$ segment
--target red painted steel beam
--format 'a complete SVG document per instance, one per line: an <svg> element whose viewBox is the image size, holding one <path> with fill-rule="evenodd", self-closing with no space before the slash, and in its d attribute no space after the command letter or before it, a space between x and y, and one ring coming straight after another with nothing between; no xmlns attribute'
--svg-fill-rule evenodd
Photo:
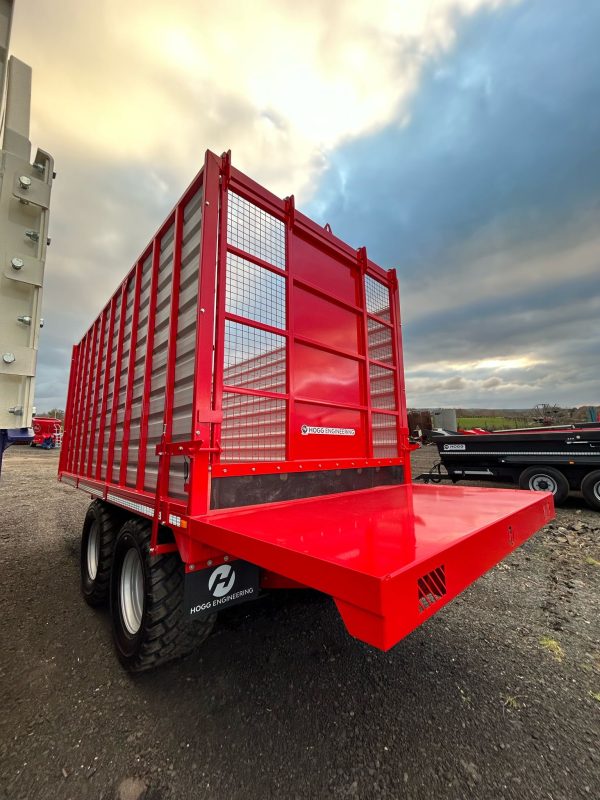
<svg viewBox="0 0 600 800"><path fill-rule="evenodd" d="M203 172L202 224L199 262L198 294L195 363L195 373L192 410L192 440L211 441L211 424L207 418L212 411L213 369L213 352L216 366L218 366L219 349L215 349L215 304L216 282L215 265L217 261L221 162L214 154L207 152ZM188 513L193 514L207 512L210 502L209 453L192 459L190 466ZM215 403L215 408L221 407Z"/></svg>

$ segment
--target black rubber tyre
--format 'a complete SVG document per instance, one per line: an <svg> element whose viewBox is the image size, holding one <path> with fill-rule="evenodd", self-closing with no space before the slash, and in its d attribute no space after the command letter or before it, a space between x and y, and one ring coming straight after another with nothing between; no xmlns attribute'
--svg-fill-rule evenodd
<svg viewBox="0 0 600 800"><path fill-rule="evenodd" d="M86 601L92 608L108 603L110 574L114 544L119 528L122 523L122 516L109 505L100 500L94 500L90 505L86 514L82 532L80 558L81 576L81 590ZM95 561L95 575L93 566Z"/></svg>
<svg viewBox="0 0 600 800"><path fill-rule="evenodd" d="M584 498L590 507L596 510L600 510L600 470L595 470L584 477L581 484L581 490Z"/></svg>
<svg viewBox="0 0 600 800"><path fill-rule="evenodd" d="M565 501L569 493L569 484L567 479L562 472L552 467L539 465L527 468L522 472L519 478L519 485L521 489L540 491L549 491L553 493L555 505L560 505Z"/></svg>
<svg viewBox="0 0 600 800"><path fill-rule="evenodd" d="M216 613L190 622L184 611L184 570L179 554L173 553L151 557L149 551L151 527L148 522L138 518L126 521L119 532L115 545L110 584L110 600L114 642L120 662L131 672L143 672L188 654L210 635L216 619ZM139 586L139 591L126 589L131 585Z"/></svg>

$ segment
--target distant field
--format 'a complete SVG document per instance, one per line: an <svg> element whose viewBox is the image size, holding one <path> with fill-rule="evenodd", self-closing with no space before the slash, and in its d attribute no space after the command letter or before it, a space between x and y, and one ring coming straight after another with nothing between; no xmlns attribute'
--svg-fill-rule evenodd
<svg viewBox="0 0 600 800"><path fill-rule="evenodd" d="M523 418L512 418L500 416L483 416L481 417L457 417L457 423L459 428L466 429L478 427L488 430L496 430L508 428L518 428L527 426L527 420Z"/></svg>

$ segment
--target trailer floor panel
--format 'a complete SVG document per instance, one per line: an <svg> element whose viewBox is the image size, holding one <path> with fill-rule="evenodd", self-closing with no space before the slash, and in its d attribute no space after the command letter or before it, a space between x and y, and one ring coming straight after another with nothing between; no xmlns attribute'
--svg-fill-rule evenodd
<svg viewBox="0 0 600 800"><path fill-rule="evenodd" d="M218 511L190 519L189 535L211 546L333 596L350 634L386 651L554 517L552 497L549 493L434 485L400 485L307 499Z"/></svg>

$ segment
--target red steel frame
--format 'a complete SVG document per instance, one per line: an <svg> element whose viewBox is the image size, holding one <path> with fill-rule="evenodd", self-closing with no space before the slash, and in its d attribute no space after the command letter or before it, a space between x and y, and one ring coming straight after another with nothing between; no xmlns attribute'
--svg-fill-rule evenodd
<svg viewBox="0 0 600 800"><path fill-rule="evenodd" d="M404 577L381 588L390 575L365 575L352 570L360 598L348 586L348 567L301 556L295 539L287 549L265 540L264 530L286 524L279 512L290 503L218 511L210 509L211 481L215 478L401 465L405 486L339 494L325 503L323 498L303 501L314 515L317 501L320 509L331 508L336 514L323 526L332 525L338 513L355 514L353 503L370 503L374 494L393 507L402 488L405 508L399 524L414 526L415 503L432 496L433 487L421 487L408 494L411 477L403 370L398 282L394 270L385 271L369 260L363 247L358 252L296 210L293 196L283 201L232 167L229 153L220 158L207 151L203 167L93 325L73 351L63 443L59 465L59 479L152 519L151 554L178 550L188 572L231 557L244 558L265 568L264 586L308 584L334 595L349 629L364 640L385 648L429 615L405 616L403 623L389 622L386 607L405 599L406 574L415 575L428 564L414 562L396 571ZM188 441L171 441L172 432L184 208L201 186L203 194L198 282L195 362L191 427ZM231 463L220 461L223 391L286 401L286 458L276 462ZM285 393L224 385L224 338L227 319L283 337L287 363ZM162 441L157 448L158 472L155 492L145 488L157 290L162 236L174 225L170 312ZM228 251L285 279L286 330L227 313L225 292ZM349 457L328 456L325 444L322 457L300 457L296 405L345 409L364 420L366 453ZM360 402L329 401L301 395L292 388L297 343L356 362L362 372ZM280 268L227 243L228 189L269 214L285 225L286 270ZM301 335L294 325L293 295L301 290L355 317L362 330L358 352ZM145 364L135 488L126 484L129 461L131 414L143 264L152 255ZM354 304L328 292L297 271L294 248L301 240L354 273L357 292ZM500 558L551 516L551 504L544 494L513 502L512 513L520 531L517 543L511 533L500 551L489 540L486 545ZM374 456L372 413L395 417L398 456L385 458ZM393 377L396 409L373 408L369 383L370 363L387 369ZM393 365L369 357L368 319L392 331ZM390 291L390 319L368 313L364 276L375 279ZM169 496L170 460L185 456L190 460L187 501ZM477 553L480 546L472 536L460 545L461 557L477 565L463 571L472 580L494 561ZM114 474L118 405L121 388L126 392L119 473ZM133 292L129 361L124 373L123 356L128 300ZM440 606L468 584L446 588ZM109 419L111 359L117 338ZM161 525L173 533L167 544L160 535ZM243 520L256 519L256 537ZM460 516L460 498L455 494L454 512ZM101 472L105 445L107 450L105 478ZM370 570L363 560L357 569Z"/></svg>

